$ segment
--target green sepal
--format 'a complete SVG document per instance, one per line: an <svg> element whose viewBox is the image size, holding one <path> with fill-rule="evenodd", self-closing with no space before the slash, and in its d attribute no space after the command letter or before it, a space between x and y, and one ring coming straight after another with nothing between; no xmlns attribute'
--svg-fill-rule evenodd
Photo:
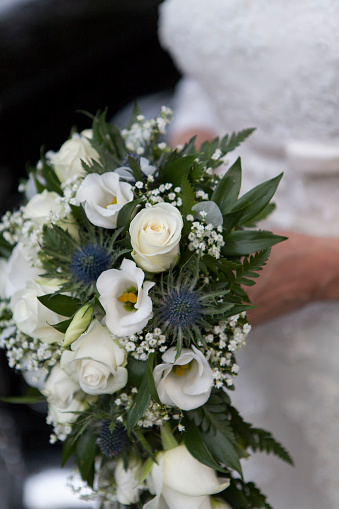
<svg viewBox="0 0 339 509"><path fill-rule="evenodd" d="M63 316L70 317L76 312L81 302L79 299L71 297L66 295L58 294L47 294L42 296L37 297L40 302L46 307L52 311Z"/></svg>
<svg viewBox="0 0 339 509"><path fill-rule="evenodd" d="M60 322L56 324L51 324L53 328L54 328L58 331L64 334L68 328L72 321L72 317L68 319Z"/></svg>
<svg viewBox="0 0 339 509"><path fill-rule="evenodd" d="M245 256L268 248L287 239L287 237L279 236L267 231L238 230L240 231L234 231L224 238L225 244L221 249L222 255L226 257L232 256Z"/></svg>

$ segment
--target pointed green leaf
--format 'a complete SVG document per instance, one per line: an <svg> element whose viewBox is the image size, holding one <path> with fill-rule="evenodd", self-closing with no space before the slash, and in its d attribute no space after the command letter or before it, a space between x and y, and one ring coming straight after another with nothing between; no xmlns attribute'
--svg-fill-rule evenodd
<svg viewBox="0 0 339 509"><path fill-rule="evenodd" d="M143 200L139 199L137 199L132 201L125 204L120 210L118 214L117 223L117 228L121 228L125 231L128 229L132 218L132 215L136 208L141 202Z"/></svg>
<svg viewBox="0 0 339 509"><path fill-rule="evenodd" d="M51 324L53 328L54 328L58 331L62 333L65 333L72 321L72 318L70 318L66 320L58 323L56 324Z"/></svg>
<svg viewBox="0 0 339 509"><path fill-rule="evenodd" d="M79 299L71 297L66 295L58 294L48 294L38 297L38 299L44 306L58 314L66 317L70 317L76 312L78 308L81 303Z"/></svg>
<svg viewBox="0 0 339 509"><path fill-rule="evenodd" d="M159 404L161 404L155 384L153 375L153 371L154 363L156 358L156 354L152 352L149 356L147 364L146 373L146 377L148 389L153 399Z"/></svg>
<svg viewBox="0 0 339 509"><path fill-rule="evenodd" d="M239 458L234 445L225 434L224 434L218 429L213 432L207 431L202 433L202 438L205 445L212 454L222 463L228 467L233 469L242 475L242 471L240 463Z"/></svg>
<svg viewBox="0 0 339 509"><path fill-rule="evenodd" d="M77 465L79 469L82 479L88 483L92 488L94 479L94 463L96 448L97 435L91 430L82 434L78 440L76 444L76 455Z"/></svg>
<svg viewBox="0 0 339 509"><path fill-rule="evenodd" d="M234 207L232 211L236 211L243 209L241 220L241 224L244 224L256 217L269 203L275 193L283 174L281 174L276 177L265 182L257 186L241 197L237 202Z"/></svg>
<svg viewBox="0 0 339 509"><path fill-rule="evenodd" d="M269 248L276 244L286 240L286 237L281 236L265 231L258 231L243 230L239 231L234 231L225 238L225 246L222 247L221 251L223 256L246 256L255 252Z"/></svg>
<svg viewBox="0 0 339 509"><path fill-rule="evenodd" d="M223 215L231 212L236 202L239 195L241 184L241 161L239 157L237 160L227 172L220 181L216 187L212 195L211 200L215 202L218 206L220 210Z"/></svg>
<svg viewBox="0 0 339 509"><path fill-rule="evenodd" d="M138 392L135 397L132 405L128 412L126 421L128 432L136 426L138 422L144 414L147 407L149 403L151 396L148 386L146 376L142 381L140 386Z"/></svg>
<svg viewBox="0 0 339 509"><path fill-rule="evenodd" d="M161 169L158 179L159 183L172 183L174 187L180 186L183 176L188 173L193 163L197 156L196 154L192 154L194 155L184 156L171 162Z"/></svg>

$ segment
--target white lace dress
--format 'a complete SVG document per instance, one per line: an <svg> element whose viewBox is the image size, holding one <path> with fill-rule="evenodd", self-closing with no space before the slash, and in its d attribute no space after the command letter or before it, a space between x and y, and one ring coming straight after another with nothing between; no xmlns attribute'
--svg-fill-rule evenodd
<svg viewBox="0 0 339 509"><path fill-rule="evenodd" d="M244 190L284 171L284 177L276 198L278 206L269 225L312 234L339 236L339 0L165 0L160 9L160 39L186 77L178 88L174 128L179 130L194 127L212 128L221 134L248 127L256 127L257 131L241 148L244 176ZM272 430L291 452L297 465L294 469L277 460L259 455L245 464L246 476L256 481L269 496L269 501L275 509L339 509L339 303L328 304L316 304L255 329L251 334L247 347L237 356L241 368L234 399L248 420Z"/></svg>

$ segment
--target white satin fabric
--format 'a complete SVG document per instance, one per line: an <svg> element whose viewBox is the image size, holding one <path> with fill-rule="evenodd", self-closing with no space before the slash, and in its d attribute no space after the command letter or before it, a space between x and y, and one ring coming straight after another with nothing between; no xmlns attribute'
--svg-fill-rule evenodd
<svg viewBox="0 0 339 509"><path fill-rule="evenodd" d="M174 129L179 131L194 127L211 129L220 134L249 127L257 127L256 131L240 149L244 174L243 191L284 171L284 176L276 196L277 209L265 226L278 227L316 235L339 236L339 0L164 0L160 10L160 41L169 51L185 77L179 86L176 96ZM339 303L314 305L256 328L251 334L247 346L237 355L240 368L233 399L245 416L256 425L266 427L289 449L295 460L295 469L274 458L258 455L244 464L247 479L254 479L269 496L269 501L275 509L337 509L339 503Z"/></svg>

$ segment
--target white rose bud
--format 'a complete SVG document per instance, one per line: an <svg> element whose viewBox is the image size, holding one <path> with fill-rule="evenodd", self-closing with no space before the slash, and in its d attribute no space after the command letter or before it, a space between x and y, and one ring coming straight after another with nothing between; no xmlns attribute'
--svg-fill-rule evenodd
<svg viewBox="0 0 339 509"><path fill-rule="evenodd" d="M62 345L65 349L67 347L79 338L81 334L85 332L91 322L93 314L93 305L86 304L76 312L72 320L65 333L65 337L64 341Z"/></svg>
<svg viewBox="0 0 339 509"><path fill-rule="evenodd" d="M156 273L164 271L175 265L179 257L179 245L183 223L182 216L177 208L168 203L159 203L151 207L143 209L135 216L130 225L130 230L131 242L133 249L132 255L136 263L145 271Z"/></svg>
<svg viewBox="0 0 339 509"><path fill-rule="evenodd" d="M83 175L84 171L82 167L82 161L89 163L91 159L98 160L99 156L96 150L92 146L87 135L90 131L87 130L83 132L85 135L74 134L72 138L68 140L63 144L58 152L49 151L46 155L47 160L51 163L60 181L63 182L70 178Z"/></svg>

